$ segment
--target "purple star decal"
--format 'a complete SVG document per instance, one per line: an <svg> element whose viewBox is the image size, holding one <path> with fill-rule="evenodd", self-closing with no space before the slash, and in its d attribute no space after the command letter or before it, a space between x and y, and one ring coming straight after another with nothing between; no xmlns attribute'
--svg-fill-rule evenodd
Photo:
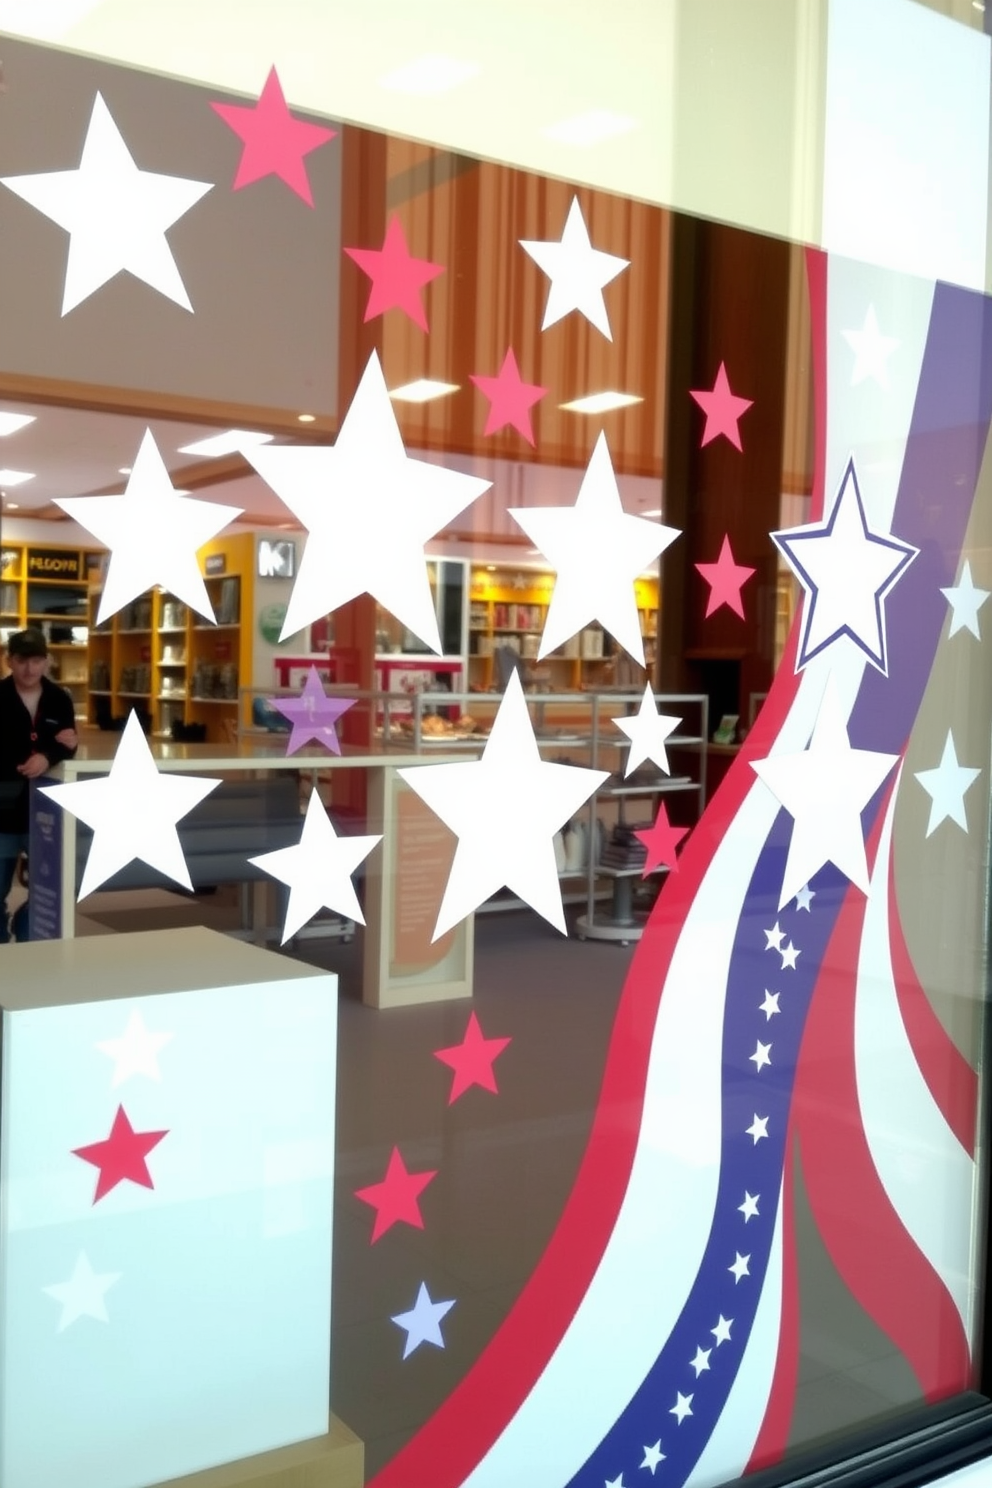
<svg viewBox="0 0 992 1488"><path fill-rule="evenodd" d="M274 708L291 722L292 728L286 750L287 755L291 755L313 740L338 755L342 752L335 726L337 721L353 704L355 700L329 696L325 693L316 666L311 666L302 693L297 698L272 698L268 700Z"/></svg>

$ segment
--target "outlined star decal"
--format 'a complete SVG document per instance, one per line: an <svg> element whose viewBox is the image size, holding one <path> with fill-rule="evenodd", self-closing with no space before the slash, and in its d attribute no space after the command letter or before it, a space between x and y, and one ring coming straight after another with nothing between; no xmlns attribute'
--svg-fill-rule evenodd
<svg viewBox="0 0 992 1488"><path fill-rule="evenodd" d="M769 1117L759 1117L755 1112L751 1126L745 1130L745 1134L750 1135L753 1140L755 1147L760 1139L768 1138L768 1125Z"/></svg>
<svg viewBox="0 0 992 1488"><path fill-rule="evenodd" d="M799 650L796 665L797 672L836 641L846 636L880 672L887 675L885 600L920 550L887 534L880 534L869 530L852 457L848 464L832 511L825 521L770 534L772 539L806 591Z"/></svg>
<svg viewBox="0 0 992 1488"><path fill-rule="evenodd" d="M170 1133L166 1130L135 1132L123 1107L119 1104L110 1133L106 1139L72 1150L72 1154L100 1170L93 1199L94 1205L120 1183L127 1181L151 1189L155 1189L146 1161L147 1155Z"/></svg>
<svg viewBox="0 0 992 1488"><path fill-rule="evenodd" d="M302 691L297 698L273 697L268 700L271 706L291 722L292 727L285 754L292 755L311 741L322 745L338 756L342 751L335 726L338 719L353 706L356 699L326 695L316 666L311 666Z"/></svg>
<svg viewBox="0 0 992 1488"><path fill-rule="evenodd" d="M765 1013L766 1021L770 1021L771 1017L776 1014L780 1013L779 1000L780 994L771 992L766 989L763 1002L759 1006L759 1010Z"/></svg>
<svg viewBox="0 0 992 1488"><path fill-rule="evenodd" d="M674 873L679 871L676 849L690 829L673 825L669 822L665 803L661 801L653 826L647 829L635 829L634 835L647 848L647 856L641 877L646 877L660 866L664 866Z"/></svg>
<svg viewBox="0 0 992 1488"><path fill-rule="evenodd" d="M283 640L362 593L369 593L437 654L441 654L441 641L423 546L492 483L406 455L377 354L373 351L333 447L252 446L241 453L308 530L309 535L290 599L281 635Z"/></svg>
<svg viewBox="0 0 992 1488"><path fill-rule="evenodd" d="M710 1330L715 1339L717 1348L724 1342L731 1340L731 1329L734 1319L725 1319L721 1313L715 1328Z"/></svg>
<svg viewBox="0 0 992 1488"><path fill-rule="evenodd" d="M483 432L484 436L489 436L510 425L533 447L535 443L531 412L532 407L547 395L548 389L540 385L525 383L521 378L513 348L508 348L498 374L494 376L472 374L469 379L490 403Z"/></svg>
<svg viewBox="0 0 992 1488"><path fill-rule="evenodd" d="M465 1035L461 1043L434 1051L434 1057L451 1068L454 1074L447 1104L452 1104L471 1087L476 1085L489 1092L499 1093L493 1066L494 1061L512 1041L509 1037L488 1039L484 1037L475 1011L470 1014Z"/></svg>
<svg viewBox="0 0 992 1488"><path fill-rule="evenodd" d="M661 1441L660 1439L652 1446L644 1446L644 1459L640 1465L642 1469L650 1469L652 1476L654 1476L656 1469L662 1461L666 1460L665 1455L661 1450Z"/></svg>
<svg viewBox="0 0 992 1488"><path fill-rule="evenodd" d="M90 827L94 832L78 896L81 900L134 860L140 860L186 888L193 888L175 825L220 784L219 780L158 771L134 711L130 712L108 776L40 788L42 793Z"/></svg>
<svg viewBox="0 0 992 1488"><path fill-rule="evenodd" d="M70 234L62 307L64 316L121 272L127 272L191 313L192 307L165 233L212 188L211 183L139 171L100 92L96 94L78 169L1 178L2 184Z"/></svg>
<svg viewBox="0 0 992 1488"><path fill-rule="evenodd" d="M211 102L210 107L234 131L244 146L231 190L240 190L270 175L278 177L309 206L313 207L313 196L303 157L336 137L337 131L294 118L289 111L277 72L273 65L256 104L246 105Z"/></svg>
<svg viewBox="0 0 992 1488"><path fill-rule="evenodd" d="M889 386L887 361L900 344L898 339L881 334L873 304L869 304L862 328L843 330L843 336L855 354L850 386L856 386L870 378L886 391Z"/></svg>
<svg viewBox="0 0 992 1488"><path fill-rule="evenodd" d="M665 742L682 721L676 717L659 714L653 691L649 682L639 703L638 712L631 716L615 717L610 720L629 738L630 744L624 774L625 778L630 776L640 765L650 760L665 774L670 773Z"/></svg>
<svg viewBox="0 0 992 1488"><path fill-rule="evenodd" d="M420 1211L419 1196L436 1175L438 1170L429 1170L413 1173L408 1170L398 1148L394 1146L389 1159L385 1176L381 1181L355 1191L355 1197L374 1208L376 1212L370 1243L374 1244L395 1224L402 1222L418 1229L424 1229L424 1222Z"/></svg>
<svg viewBox="0 0 992 1488"><path fill-rule="evenodd" d="M105 1300L106 1294L121 1277L121 1272L96 1274L86 1253L81 1251L77 1258L72 1276L64 1282L42 1287L43 1292L61 1304L61 1313L57 1328L59 1334L80 1318L88 1317L104 1323L109 1322Z"/></svg>
<svg viewBox="0 0 992 1488"><path fill-rule="evenodd" d="M575 309L612 342L612 334L602 290L630 265L628 260L593 248L578 197L573 197L560 241L520 240L520 245L551 281L541 329L545 331Z"/></svg>
<svg viewBox="0 0 992 1488"><path fill-rule="evenodd" d="M704 447L720 436L725 437L737 450L742 451L742 442L738 425L741 417L754 404L752 400L735 395L731 390L724 361L721 361L712 390L690 390L690 396L705 413L705 424L699 447Z"/></svg>
<svg viewBox="0 0 992 1488"><path fill-rule="evenodd" d="M691 1407L692 1401L694 1397L693 1394L685 1395L677 1391L677 1396L675 1405L670 1409L669 1413L675 1415L680 1426L685 1418L693 1414Z"/></svg>
<svg viewBox="0 0 992 1488"><path fill-rule="evenodd" d="M249 858L250 863L289 887L290 891L281 943L285 945L322 907L364 926L365 922L351 876L381 840L381 835L338 837L316 789L309 798L299 844Z"/></svg>
<svg viewBox="0 0 992 1488"><path fill-rule="evenodd" d="M398 309L426 333L429 328L423 302L423 289L445 271L444 266L411 256L401 219L394 213L390 218L381 249L353 248L347 247L343 250L372 281L363 321L367 322L391 309Z"/></svg>
<svg viewBox="0 0 992 1488"><path fill-rule="evenodd" d="M750 1255L742 1256L739 1252L735 1252L735 1260L733 1264L727 1268L735 1277L735 1284L738 1284L742 1278L750 1275L749 1268Z"/></svg>
<svg viewBox="0 0 992 1488"><path fill-rule="evenodd" d="M697 1378L705 1371L708 1371L711 1367L709 1361L712 1353L712 1349L704 1349L697 1347L696 1353L695 1357L691 1360L689 1365L694 1371Z"/></svg>
<svg viewBox="0 0 992 1488"><path fill-rule="evenodd" d="M961 630L966 630L981 640L978 612L989 597L990 592L976 587L973 583L970 560L965 560L957 586L942 588L941 592L951 607L948 637L952 637Z"/></svg>
<svg viewBox="0 0 992 1488"><path fill-rule="evenodd" d="M608 778L607 772L541 761L519 677L514 671L501 702L480 761L399 768L398 774L459 839L433 936L435 941L501 888L506 886L564 934L566 929L553 843L554 835Z"/></svg>
<svg viewBox="0 0 992 1488"><path fill-rule="evenodd" d="M964 796L980 775L982 769L961 766L958 761L952 731L948 730L939 764L934 768L915 772L915 778L930 797L931 802L926 834L928 839L944 820L951 820L967 833L968 827Z"/></svg>
<svg viewBox="0 0 992 1488"><path fill-rule="evenodd" d="M243 509L181 496L174 488L150 428L143 437L123 495L65 498L55 502L66 514L94 535L111 552L97 615L100 624L150 588L161 586L212 623L216 618L198 565L197 550L241 515Z"/></svg>
<svg viewBox="0 0 992 1488"><path fill-rule="evenodd" d="M425 1283L421 1282L415 1304L411 1310L391 1317L391 1321L407 1333L402 1357L405 1361L421 1344L428 1343L442 1350L445 1346L440 1326L441 1321L455 1304L455 1299L433 1302Z"/></svg>
<svg viewBox="0 0 992 1488"><path fill-rule="evenodd" d="M744 1201L737 1209L743 1214L745 1225L753 1217L759 1217L758 1203L761 1195L752 1195L745 1190Z"/></svg>
<svg viewBox="0 0 992 1488"><path fill-rule="evenodd" d="M600 432L574 506L510 508L508 512L557 571L537 657L541 660L590 623L599 621L640 666L644 664L644 651L633 581L680 535L678 530L624 512L605 434Z"/></svg>
<svg viewBox="0 0 992 1488"><path fill-rule="evenodd" d="M97 1042L95 1047L114 1061L114 1067L111 1083L112 1088L118 1087L137 1074L157 1082L162 1082L157 1055L170 1043L174 1036L173 1032L153 1032L147 1028L139 1010L131 1011L124 1033L121 1037Z"/></svg>
<svg viewBox="0 0 992 1488"><path fill-rule="evenodd" d="M831 862L861 890L868 892L869 876L861 813L897 763L898 755L851 748L836 687L829 678L807 749L798 753L782 754L751 762L753 771L794 820L778 908L782 909L826 862Z"/></svg>
<svg viewBox="0 0 992 1488"><path fill-rule="evenodd" d="M770 1051L772 1046L771 1043L764 1044L760 1041L756 1041L756 1050L749 1058L749 1062L753 1062L758 1073L765 1067L771 1064Z"/></svg>
<svg viewBox="0 0 992 1488"><path fill-rule="evenodd" d="M726 606L743 619L744 609L741 593L742 585L757 572L755 568L737 564L732 553L729 536L725 534L718 559L713 563L695 563L695 567L710 588L704 618L708 618L722 606Z"/></svg>

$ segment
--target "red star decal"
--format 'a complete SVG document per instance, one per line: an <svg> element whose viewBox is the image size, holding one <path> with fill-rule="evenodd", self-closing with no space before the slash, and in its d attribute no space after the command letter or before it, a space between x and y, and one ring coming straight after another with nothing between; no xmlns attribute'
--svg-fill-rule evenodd
<svg viewBox="0 0 992 1488"><path fill-rule="evenodd" d="M239 190L269 175L277 176L310 206L315 205L303 157L335 137L337 131L293 118L288 109L277 73L273 66L256 104L248 106L213 102L210 106L240 138L244 146L232 189Z"/></svg>
<svg viewBox="0 0 992 1488"><path fill-rule="evenodd" d="M99 1169L93 1204L97 1202L121 1182L127 1180L150 1189L155 1188L145 1160L148 1153L168 1134L168 1130L135 1132L123 1108L119 1104L108 1139L73 1150L73 1154Z"/></svg>
<svg viewBox="0 0 992 1488"><path fill-rule="evenodd" d="M345 248L345 252L373 282L364 316L366 322L392 308L399 308L424 331L429 330L422 300L422 289L445 270L443 266L410 255L403 227L395 213L390 220L381 250Z"/></svg>
<svg viewBox="0 0 992 1488"><path fill-rule="evenodd" d="M511 347L507 351L498 375L494 377L471 375L470 379L491 403L483 432L487 437L509 425L515 429L533 446L535 442L529 409L547 394L548 388L522 382L514 353Z"/></svg>
<svg viewBox="0 0 992 1488"><path fill-rule="evenodd" d="M476 1014L471 1012L465 1036L461 1044L435 1051L434 1057L453 1068L454 1074L448 1102L449 1106L471 1087L475 1085L494 1093L499 1093L493 1068L494 1061L512 1040L508 1038L484 1039Z"/></svg>
<svg viewBox="0 0 992 1488"><path fill-rule="evenodd" d="M384 1179L380 1182L355 1191L355 1196L375 1209L376 1213L371 1239L373 1244L395 1224L401 1221L423 1230L424 1224L419 1205L419 1196L436 1175L436 1169L413 1174L408 1171L398 1148L393 1147Z"/></svg>
<svg viewBox="0 0 992 1488"><path fill-rule="evenodd" d="M702 448L722 434L739 450L743 450L737 421L751 407L753 401L733 394L728 381L725 365L722 361L712 390L690 390L690 395L703 410L706 416L701 446Z"/></svg>
<svg viewBox="0 0 992 1488"><path fill-rule="evenodd" d="M737 564L733 558L729 537L725 534L718 559L715 563L698 563L694 565L710 588L705 615L706 619L724 604L743 619L744 611L741 589L743 585L755 572L755 568Z"/></svg>
<svg viewBox="0 0 992 1488"><path fill-rule="evenodd" d="M653 825L650 829L636 830L634 835L644 844L647 850L647 857L642 875L643 878L660 866L667 866L673 873L678 871L676 847L687 834L690 828L673 826L668 819L666 805L662 802Z"/></svg>

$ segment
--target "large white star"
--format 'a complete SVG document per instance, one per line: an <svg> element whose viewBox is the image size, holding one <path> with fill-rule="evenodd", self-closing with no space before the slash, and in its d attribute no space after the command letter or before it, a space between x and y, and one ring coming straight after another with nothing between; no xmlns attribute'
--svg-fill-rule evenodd
<svg viewBox="0 0 992 1488"><path fill-rule="evenodd" d="M665 773L669 773L668 757L665 745L668 738L680 722L678 718L659 714L650 682L645 689L636 715L615 718L611 720L631 741L624 776L629 776L643 763L650 760Z"/></svg>
<svg viewBox="0 0 992 1488"><path fill-rule="evenodd" d="M959 630L966 629L977 638L981 639L978 612L989 597L990 591L983 590L975 586L972 577L970 561L964 560L960 580L956 586L942 588L941 592L951 606L951 614L948 634L949 638L955 635Z"/></svg>
<svg viewBox="0 0 992 1488"><path fill-rule="evenodd" d="M365 923L351 877L357 868L381 840L381 835L338 837L318 795L316 791L310 795L299 844L250 858L250 862L289 887L290 892L282 938L283 944L323 907L361 924Z"/></svg>
<svg viewBox="0 0 992 1488"><path fill-rule="evenodd" d="M241 508L189 499L174 490L151 430L146 429L123 495L59 499L55 503L96 537L111 552L96 622L101 623L157 584L212 622L216 618L197 562L197 550L241 514Z"/></svg>
<svg viewBox="0 0 992 1488"><path fill-rule="evenodd" d="M520 240L520 245L551 280L542 326L545 331L575 309L612 341L612 335L602 289L630 265L628 260L593 248L578 198L573 197L560 241Z"/></svg>
<svg viewBox="0 0 992 1488"><path fill-rule="evenodd" d="M243 455L307 529L309 534L282 630L283 639L367 591L437 654L442 650L423 546L492 483L406 455L377 354L373 351L333 447L256 446L242 450Z"/></svg>
<svg viewBox="0 0 992 1488"><path fill-rule="evenodd" d="M42 793L93 829L93 837L79 893L81 900L131 862L138 859L188 889L193 888L175 825L220 784L220 780L158 772L134 711L130 712L108 776L42 788Z"/></svg>
<svg viewBox="0 0 992 1488"><path fill-rule="evenodd" d="M165 232L213 187L210 183L139 170L99 92L95 99L78 169L1 178L3 184L70 234L62 308L63 316L122 271L127 271L190 312L192 307Z"/></svg>
<svg viewBox="0 0 992 1488"><path fill-rule="evenodd" d="M797 671L826 648L844 636L854 643L877 669L887 674L885 598L917 555L918 549L889 535L869 531L852 458L848 464L833 509L825 521L770 534L806 591Z"/></svg>
<svg viewBox="0 0 992 1488"><path fill-rule="evenodd" d="M898 339L883 335L879 327L874 306L870 304L867 310L862 328L858 330L850 329L843 331L844 338L855 353L855 361L851 377L851 386L856 386L871 377L882 389L889 389L887 360L900 344Z"/></svg>
<svg viewBox="0 0 992 1488"><path fill-rule="evenodd" d="M117 1087L135 1075L141 1075L158 1082L161 1078L157 1055L174 1037L173 1032L153 1032L148 1029L138 1011L132 1011L123 1034L120 1038L101 1041L96 1044L96 1048L114 1060L111 1088Z"/></svg>
<svg viewBox="0 0 992 1488"><path fill-rule="evenodd" d="M870 885L861 814L896 762L898 755L851 748L834 682L828 681L807 751L773 756L752 763L753 770L794 820L779 903L780 909L829 861L866 893Z"/></svg>
<svg viewBox="0 0 992 1488"><path fill-rule="evenodd" d="M81 1317L89 1317L102 1322L108 1322L105 1300L106 1293L120 1278L121 1273L95 1273L85 1252L80 1252L71 1277L66 1281L41 1288L45 1293L61 1304L62 1310L57 1329L60 1333Z"/></svg>
<svg viewBox="0 0 992 1488"><path fill-rule="evenodd" d="M510 514L558 571L540 644L539 659L544 658L586 625L597 619L641 666L645 660L633 581L680 535L678 531L655 521L630 515L623 510L605 434L600 434L573 507L510 508Z"/></svg>
<svg viewBox="0 0 992 1488"><path fill-rule="evenodd" d="M422 1343L429 1343L441 1349L445 1347L440 1325L441 1321L455 1304L455 1299L433 1302L425 1283L421 1282L414 1308L406 1312L392 1316L391 1320L407 1334L402 1359L408 1358Z"/></svg>
<svg viewBox="0 0 992 1488"><path fill-rule="evenodd" d="M541 761L518 675L512 674L480 761L399 769L399 775L459 839L433 936L435 940L505 885L564 934L566 930L553 844L554 834L608 777L607 772Z"/></svg>
<svg viewBox="0 0 992 1488"><path fill-rule="evenodd" d="M964 795L981 773L980 768L964 767L958 763L952 732L948 730L939 766L915 773L915 778L931 798L931 804L926 836L930 836L945 819L950 819L967 833L968 829Z"/></svg>

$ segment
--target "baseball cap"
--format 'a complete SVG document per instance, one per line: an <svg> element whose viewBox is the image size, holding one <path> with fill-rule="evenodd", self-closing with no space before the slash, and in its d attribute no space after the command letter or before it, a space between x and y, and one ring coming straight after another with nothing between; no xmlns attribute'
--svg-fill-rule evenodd
<svg viewBox="0 0 992 1488"><path fill-rule="evenodd" d="M7 645L8 655L25 658L36 657L48 657L48 647L46 639L42 631L38 628L30 627L10 635Z"/></svg>

